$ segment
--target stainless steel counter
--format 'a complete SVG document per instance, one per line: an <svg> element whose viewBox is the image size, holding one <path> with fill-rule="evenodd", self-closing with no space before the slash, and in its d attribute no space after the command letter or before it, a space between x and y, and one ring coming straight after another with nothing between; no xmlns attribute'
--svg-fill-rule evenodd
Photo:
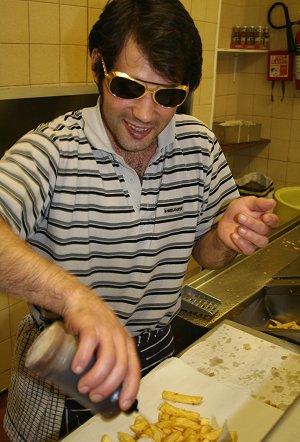
<svg viewBox="0 0 300 442"><path fill-rule="evenodd" d="M269 245L266 248L257 250L253 255L246 257L238 256L234 262L222 270L212 271L204 271L189 279L185 283L183 287L183 293L186 286L193 288L206 294L211 295L221 300L221 304L217 313L212 317L196 315L196 314L181 310L179 317L199 327L211 328L224 319L231 319L257 298L260 292L266 283L270 281L274 275L290 263L300 257L300 216L277 229L271 237Z"/></svg>

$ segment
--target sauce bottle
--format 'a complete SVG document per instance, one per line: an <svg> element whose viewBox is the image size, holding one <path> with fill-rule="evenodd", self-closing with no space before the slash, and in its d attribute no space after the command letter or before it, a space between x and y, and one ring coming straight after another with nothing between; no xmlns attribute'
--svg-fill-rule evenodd
<svg viewBox="0 0 300 442"><path fill-rule="evenodd" d="M66 329L62 321L56 321L41 332L30 348L26 357L25 366L39 376L46 379L55 384L70 397L74 398L78 402L94 414L100 413L103 418L108 419L112 418L118 415L121 411L118 404L121 387L117 388L111 395L100 402L95 403L90 400L88 394L82 394L78 391L77 386L80 379L94 364L95 358L92 359L83 373L79 375L75 374L71 368L72 361L77 349L77 339L70 333ZM136 409L137 401L129 411L130 412Z"/></svg>

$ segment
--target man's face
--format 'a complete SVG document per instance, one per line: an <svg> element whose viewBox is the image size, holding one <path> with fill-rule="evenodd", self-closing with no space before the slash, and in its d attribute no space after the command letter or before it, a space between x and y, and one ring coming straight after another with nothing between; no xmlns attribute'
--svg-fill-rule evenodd
<svg viewBox="0 0 300 442"><path fill-rule="evenodd" d="M163 107L153 101L152 93L146 93L142 98L130 100L116 97L109 92L105 79L103 85L103 91L101 109L102 116L110 139L115 150L120 153L123 151L132 152L141 152L156 146L158 134L164 129L171 119L176 111L176 108L171 108ZM135 42L130 38L115 62L112 70L126 73L132 77L143 81L147 83L148 89L154 89L156 86L147 82L148 81L164 85L168 85L168 81L153 70Z"/></svg>

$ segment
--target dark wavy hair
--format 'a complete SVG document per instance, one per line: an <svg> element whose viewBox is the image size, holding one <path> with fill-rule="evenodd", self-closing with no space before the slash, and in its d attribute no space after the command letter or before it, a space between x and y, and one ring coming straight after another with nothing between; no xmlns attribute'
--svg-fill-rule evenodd
<svg viewBox="0 0 300 442"><path fill-rule="evenodd" d="M106 5L98 20L94 25L89 35L89 48L90 54L94 48L98 48L104 59L108 69L111 70L117 58L128 38L132 37L140 47L151 65L160 75L177 84L188 84L191 91L195 90L199 84L201 78L202 58L202 45L200 36L192 18L179 0L109 0ZM99 78L103 80L103 71L97 62L92 68L99 74Z"/></svg>

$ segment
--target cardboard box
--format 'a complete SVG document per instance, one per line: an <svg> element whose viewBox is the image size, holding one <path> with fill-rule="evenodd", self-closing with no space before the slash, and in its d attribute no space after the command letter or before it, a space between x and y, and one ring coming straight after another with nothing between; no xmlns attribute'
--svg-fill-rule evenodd
<svg viewBox="0 0 300 442"><path fill-rule="evenodd" d="M257 124L250 121L236 120L235 121L213 122L213 130L220 144L233 144L247 142L259 141L261 138L261 124Z"/></svg>

